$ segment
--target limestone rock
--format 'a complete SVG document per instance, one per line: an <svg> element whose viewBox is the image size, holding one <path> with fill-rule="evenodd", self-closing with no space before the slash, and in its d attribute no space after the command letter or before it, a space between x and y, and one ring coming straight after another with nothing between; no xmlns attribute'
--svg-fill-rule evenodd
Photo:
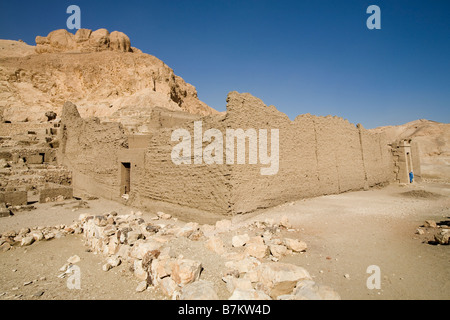
<svg viewBox="0 0 450 320"><path fill-rule="evenodd" d="M245 245L250 239L250 238L247 233L243 235L237 235L232 238L232 246L235 247L241 247Z"/></svg>
<svg viewBox="0 0 450 320"><path fill-rule="evenodd" d="M71 264L75 264L79 262L80 261L81 261L80 257L78 255L74 255L67 259L67 262Z"/></svg>
<svg viewBox="0 0 450 320"><path fill-rule="evenodd" d="M142 260L147 253L151 251L159 250L161 248L162 244L158 242L151 240L137 240L132 248L130 253L131 257Z"/></svg>
<svg viewBox="0 0 450 320"><path fill-rule="evenodd" d="M182 300L220 300L215 290L212 282L203 280L200 280L195 282L188 284L182 288L179 299Z"/></svg>
<svg viewBox="0 0 450 320"><path fill-rule="evenodd" d="M31 236L27 236L21 239L21 246L27 246L31 245L35 241L33 237Z"/></svg>
<svg viewBox="0 0 450 320"><path fill-rule="evenodd" d="M293 295L295 300L341 300L340 296L331 288L327 286L317 285L314 281L310 280L303 280L298 282L294 291L293 290Z"/></svg>
<svg viewBox="0 0 450 320"><path fill-rule="evenodd" d="M285 237L284 242L287 248L295 252L299 252L306 251L307 247L307 245L305 242L295 239L286 238Z"/></svg>
<svg viewBox="0 0 450 320"><path fill-rule="evenodd" d="M257 243L251 242L253 243L247 243L245 252L250 256L255 258L262 259L269 256L270 252L268 246L263 243Z"/></svg>
<svg viewBox="0 0 450 320"><path fill-rule="evenodd" d="M268 288L273 289L282 286L286 286L285 282L296 283L301 280L308 280L312 279L308 272L304 268L291 264L282 263L278 262L270 262L259 265L257 269L258 278L261 283Z"/></svg>
<svg viewBox="0 0 450 320"><path fill-rule="evenodd" d="M148 286L147 282L145 281L141 281L136 288L136 292L142 292L146 290Z"/></svg>
<svg viewBox="0 0 450 320"><path fill-rule="evenodd" d="M201 263L193 260L187 259L179 259L173 264L171 276L178 285L182 286L195 281L199 279L202 267Z"/></svg>
<svg viewBox="0 0 450 320"><path fill-rule="evenodd" d="M288 250L285 245L270 244L269 246L270 252L274 257L279 259L287 254Z"/></svg>
<svg viewBox="0 0 450 320"><path fill-rule="evenodd" d="M165 277L159 281L159 287L164 294L169 297L172 297L175 292L178 288L178 286L175 282L171 277Z"/></svg>
<svg viewBox="0 0 450 320"><path fill-rule="evenodd" d="M233 276L229 275L227 276L222 278L222 280L226 283L228 291L231 293L236 289L246 290L250 290L254 289L250 280L246 278L237 278Z"/></svg>
<svg viewBox="0 0 450 320"><path fill-rule="evenodd" d="M224 220L217 221L215 226L215 230L220 233L221 232L225 232L230 230L231 228L232 223L231 220L224 219Z"/></svg>
<svg viewBox="0 0 450 320"><path fill-rule="evenodd" d="M236 261L229 261L225 263L225 267L229 269L230 270L235 270L239 272L240 273L248 273L256 270L259 265L261 265L260 261L253 257L248 257L244 259Z"/></svg>
<svg viewBox="0 0 450 320"><path fill-rule="evenodd" d="M448 245L450 242L450 229L444 229L439 232L439 233L435 235L435 239L439 244L444 245Z"/></svg>
<svg viewBox="0 0 450 320"><path fill-rule="evenodd" d="M225 249L223 241L218 237L214 236L210 238L209 238L205 244L206 247L210 250L220 255L224 253L225 253Z"/></svg>
<svg viewBox="0 0 450 320"><path fill-rule="evenodd" d="M431 228L437 228L437 223L433 220L426 220L424 223L424 227Z"/></svg>

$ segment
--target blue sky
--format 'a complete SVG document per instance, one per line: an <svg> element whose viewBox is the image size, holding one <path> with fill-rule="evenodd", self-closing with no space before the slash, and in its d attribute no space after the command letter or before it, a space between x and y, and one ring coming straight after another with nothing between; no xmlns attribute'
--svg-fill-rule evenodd
<svg viewBox="0 0 450 320"><path fill-rule="evenodd" d="M295 1L237 0L83 1L44 0L40 1L0 1L0 38L18 40L34 45L36 35L46 35L52 30L66 28L67 7L73 3L81 8L81 27L91 29L105 28L125 32L130 38L133 46L162 60L180 76L196 87L201 100L219 111L225 111L227 93L231 91L248 92L260 98L268 105L272 104L293 119L300 114L337 115L370 128L385 125L397 125L421 118L450 123L450 1L446 0L370 0L299 0ZM369 30L366 26L367 15L366 10L369 5L378 5L381 9L381 30Z"/></svg>

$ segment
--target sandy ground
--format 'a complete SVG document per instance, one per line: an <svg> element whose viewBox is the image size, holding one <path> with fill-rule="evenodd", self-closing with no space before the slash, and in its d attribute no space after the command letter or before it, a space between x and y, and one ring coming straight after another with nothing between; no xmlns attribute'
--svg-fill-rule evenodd
<svg viewBox="0 0 450 320"><path fill-rule="evenodd" d="M338 292L342 299L450 299L450 246L432 245L425 242L431 240L434 230L426 228L423 236L414 233L428 218L437 222L450 219L450 184L424 183L407 186L392 185L385 188L326 196L303 200L242 216L234 216L232 230L224 236L225 244L229 243L232 235L248 232L248 224L254 221L263 221L268 218L278 221L285 215L298 231L282 231L282 236L301 239L308 244L308 252L284 257L280 261L299 265L307 269L317 283L330 286ZM125 264L104 273L101 267L105 262L104 257L89 252L83 243L83 235L71 235L58 239L38 242L28 247L16 247L12 250L0 253L0 299L69 299L96 299L100 300L119 299L166 299L158 290L150 289L141 293L134 292L138 282ZM76 209L77 201L67 201L60 203L36 204L37 210L19 213L9 218L0 218L0 233L11 229L18 230L23 227L44 226L68 224L77 219L80 213L100 214L113 210L123 214L135 209L113 202L100 199L88 201L89 208ZM225 260L205 248L203 241L193 241L183 238L172 242L171 249L173 253L202 261L204 269L201 278L213 281L221 299L226 299L229 295L221 278ZM59 270L72 255L78 255L82 260L77 264L81 271L81 290L67 288L67 279L58 278ZM366 282L368 277L367 268L372 265L379 266L381 273L381 289L367 289ZM154 212L143 212L145 221L155 216ZM172 223L182 224L181 220Z"/></svg>

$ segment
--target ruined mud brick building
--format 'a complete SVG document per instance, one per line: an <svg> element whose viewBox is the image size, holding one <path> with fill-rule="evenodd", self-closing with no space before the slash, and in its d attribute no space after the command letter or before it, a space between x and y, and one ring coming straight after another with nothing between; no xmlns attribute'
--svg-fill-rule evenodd
<svg viewBox="0 0 450 320"><path fill-rule="evenodd" d="M0 203L4 203L10 206L25 206L29 203L54 201L58 196L69 200L73 195L71 183L71 173L65 168L57 165L56 159L58 143L56 137L60 126L56 120L43 123L0 123Z"/></svg>
<svg viewBox="0 0 450 320"><path fill-rule="evenodd" d="M165 110L156 108L147 122L148 133L139 135L128 135L122 124L115 122L101 122L96 118L81 119L75 104L65 103L61 120L60 143L58 161L72 171L74 189L97 196L119 201L126 199L129 204L146 207L155 202L171 204L224 215L246 213L261 208L265 208L304 198L364 189L377 185L395 181L399 175L401 163L397 153L394 161L393 147L388 144L384 134L374 134L339 117L319 117L308 114L300 115L293 121L272 106L267 107L261 100L250 95L231 92L227 100L227 112L222 115L201 116ZM268 165L256 164L194 164L175 165L170 157L173 147L178 143L171 140L173 130L181 128L193 133L194 121L202 121L203 131L213 128L225 132L227 128L244 129L279 129L279 169L276 175L261 175L260 168ZM411 159L420 167L416 153L410 152Z"/></svg>

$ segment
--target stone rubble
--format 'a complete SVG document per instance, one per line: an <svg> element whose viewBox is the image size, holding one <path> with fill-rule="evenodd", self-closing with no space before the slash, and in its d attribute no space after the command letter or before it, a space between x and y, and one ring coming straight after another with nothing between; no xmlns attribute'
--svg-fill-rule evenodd
<svg viewBox="0 0 450 320"><path fill-rule="evenodd" d="M331 290L325 292L323 287L315 284L307 271L303 268L290 264L274 262L287 255L307 251L307 245L302 240L278 237L279 231L293 228L285 216L278 225L273 220L257 221L250 226L250 230L257 230L259 235L250 237L248 233L232 236L231 245L221 237L230 232L232 225L231 220L220 220L213 226L190 222L178 227L170 222L171 217L159 211L151 224L132 212L129 216L107 213L102 216L79 216L87 246L94 252L106 255L106 264L102 267L106 271L126 262L139 282L136 292L144 291L150 286L157 288L168 298L195 300L205 299L212 300L218 297L214 284L201 278L203 269L202 262L180 255L175 257L170 254L170 242L182 236L192 241L204 241L204 247L225 259L225 267L228 271L222 278L230 294L230 299L278 299L339 298L338 294ZM301 282L306 280L314 284L302 289ZM163 220L168 222L155 224ZM328 294L318 294L323 291Z"/></svg>
<svg viewBox="0 0 450 320"><path fill-rule="evenodd" d="M232 220L220 220L214 226L195 223L175 224L176 220L169 215L160 212L151 223L145 221L140 212L121 215L116 212L110 212L102 215L81 214L78 221L68 226L62 225L51 227L24 228L17 232L12 230L2 234L0 238L0 250L8 250L16 246L28 246L36 242L49 240L71 234L82 234L89 251L95 254L100 254L106 259L101 269L106 272L123 264L127 266L138 282L135 292L143 292L150 288L159 289L168 299L207 300L219 299L214 282L202 278L203 267L202 262L183 255L174 256L171 252L171 242L183 237L191 241L202 241L204 247L223 259L226 272L222 275L218 275L218 281L222 280L231 300L268 299L296 300L301 299L338 299L339 295L330 288L316 284L304 268L292 264L277 262L285 256L307 251L307 244L297 239L280 237L280 230L287 230L293 227L285 217L278 224L271 220L257 221L248 226L234 231L234 237L227 237L232 228ZM60 269L60 278L64 278L72 265L80 261L80 256L74 255L68 259L66 264ZM256 235L250 236L250 231Z"/></svg>

